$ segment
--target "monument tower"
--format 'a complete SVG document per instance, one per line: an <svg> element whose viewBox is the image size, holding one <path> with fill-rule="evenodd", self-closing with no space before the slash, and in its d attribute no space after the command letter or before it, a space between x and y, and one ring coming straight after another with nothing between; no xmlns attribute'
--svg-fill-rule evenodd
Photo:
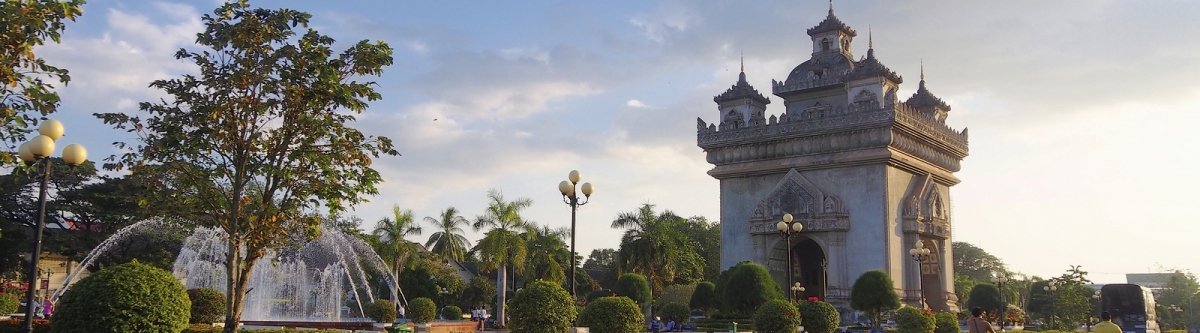
<svg viewBox="0 0 1200 333"><path fill-rule="evenodd" d="M783 101L784 112L767 117L766 108L772 102L747 83L744 68L735 85L713 99L720 113L712 125L698 118L697 141L714 167L707 173L720 181L722 250L721 264L724 269L744 260L765 264L785 292L794 281L785 281L787 261L791 260L795 279L805 287L804 297L815 296L848 310L850 289L856 278L869 270L883 270L891 275L903 302L918 307L923 300L933 310L957 311L952 269L950 187L960 182L954 175L968 151L966 128L960 132L944 124L951 107L928 91L923 76L914 95L903 101L897 100L897 89L904 79L877 60L871 41L865 55L856 61L850 45L857 32L839 20L830 6L827 18L807 31L813 43L812 57L795 67L783 82L772 81L772 93ZM787 212L805 227L788 245L775 226ZM919 242L933 252L917 261L908 254Z"/></svg>

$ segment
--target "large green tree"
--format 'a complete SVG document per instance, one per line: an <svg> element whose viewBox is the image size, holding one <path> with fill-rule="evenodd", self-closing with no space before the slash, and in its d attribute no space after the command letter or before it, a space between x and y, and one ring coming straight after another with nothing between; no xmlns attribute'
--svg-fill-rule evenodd
<svg viewBox="0 0 1200 333"><path fill-rule="evenodd" d="M644 204L637 211L620 213L610 227L627 229L623 235L618 253L617 264L623 272L634 272L646 277L654 294L660 294L668 283L693 281L676 281L677 274L703 272L704 261L695 253L695 244L683 232L686 220L669 211L655 213L653 204ZM698 281L701 276L690 276Z"/></svg>
<svg viewBox="0 0 1200 333"><path fill-rule="evenodd" d="M0 234L0 277L14 278L20 275L28 267L20 257L20 253L29 253L31 233L25 231L37 223L37 195L40 185L38 179L30 174L34 168L21 166L10 169L7 175L0 176ZM51 172L56 177L51 177L47 190L60 194L47 203L47 223L53 222L56 217L73 216L71 212L64 212L63 208L72 208L63 203L75 201L73 195L82 188L87 187L85 183L98 181L94 164L88 162L73 168L62 162L60 158L51 158ZM69 252L70 248L65 246L54 237L47 237L43 246L43 251L58 252ZM61 201L62 195L72 195L72 200ZM101 198L91 198L95 203Z"/></svg>
<svg viewBox="0 0 1200 333"><path fill-rule="evenodd" d="M400 274L404 269L408 262L417 252L416 246L405 237L420 235L423 231L422 227L418 225L414 219L413 211L401 209L397 204L392 206L392 216L383 218L378 221L372 233L378 239L374 247L382 258L389 259L392 269L393 276L399 280Z"/></svg>
<svg viewBox="0 0 1200 333"><path fill-rule="evenodd" d="M392 64L391 48L382 42L359 41L337 55L332 48L335 40L308 27L311 14L287 9L276 10L253 8L244 0L223 5L201 18L206 30L197 34L197 43L203 50L178 50L175 58L195 63L199 73L150 83L171 98L141 103L139 114L109 113L97 114L105 123L134 134L136 143L116 143L124 154L110 158L109 169L131 168L151 180L152 188L176 200L193 202L207 214L193 217L203 224L217 227L228 233L227 266L228 312L225 331L233 333L242 314L242 305L255 264L271 250L288 243L298 234L316 237L320 220L312 213L323 208L333 214L366 200L366 196L376 194L382 176L370 167L373 158L397 154L388 138L367 136L350 126L371 101L379 99L373 83L360 78L382 74L382 67Z"/></svg>
<svg viewBox="0 0 1200 333"><path fill-rule="evenodd" d="M483 215L478 215L472 225L475 230L489 229L484 236L476 245L474 252L477 252L484 271L499 270L497 282L497 320L499 324L503 325L505 321L505 309L508 272L507 268L511 265L514 271L514 275L522 273L525 268L527 252L527 245L522 233L530 231L530 224L521 216L521 212L532 204L532 200L527 198L521 198L508 202L500 191L493 189L488 192L488 205Z"/></svg>
<svg viewBox="0 0 1200 333"><path fill-rule="evenodd" d="M961 242L953 242L952 247L954 268L954 272L970 278L979 283L987 282L994 276L999 273L1008 273L1006 266L1000 259L980 248L969 243Z"/></svg>
<svg viewBox="0 0 1200 333"><path fill-rule="evenodd" d="M1200 318L1194 318L1196 314L1190 314L1191 307L1200 300L1195 297L1200 286L1195 275L1187 271L1177 269L1167 270L1166 276L1163 280L1163 285L1155 299L1158 307L1157 312L1164 329L1187 329L1187 327L1196 327L1200 324ZM1187 320L1192 319L1191 326Z"/></svg>
<svg viewBox="0 0 1200 333"><path fill-rule="evenodd" d="M531 223L530 229L522 234L527 245L526 267L523 276L523 283L530 283L537 280L544 280L563 285L567 282L566 274L570 259L570 253L563 239L569 234L569 229L551 229L547 226L541 226Z"/></svg>
<svg viewBox="0 0 1200 333"><path fill-rule="evenodd" d="M879 328L884 314L901 306L898 295L895 290L893 281L887 273L881 270L867 271L859 277L852 286L850 297L850 305L853 309L864 312L870 319L873 327Z"/></svg>
<svg viewBox="0 0 1200 333"><path fill-rule="evenodd" d="M32 126L37 124L38 118L55 112L61 99L53 89L54 80L65 85L70 81L68 70L50 65L34 53L35 48L44 44L48 40L58 44L68 21L73 21L82 14L83 0L60 1L56 0L11 0L0 2L0 121L3 127L0 131L0 141L10 149L0 149L0 163L11 163L15 161L12 147L22 141Z"/></svg>
<svg viewBox="0 0 1200 333"><path fill-rule="evenodd" d="M435 227L438 231L431 234L425 245L431 252L436 254L446 260L452 260L461 262L465 260L465 254L470 246L470 242L465 238L463 227L467 226L471 223L463 217L457 209L453 207L448 207L440 214L438 218L430 217L425 217L425 221Z"/></svg>
<svg viewBox="0 0 1200 333"><path fill-rule="evenodd" d="M721 240L720 223L711 221L702 216L694 216L687 219L685 226L684 232L694 243L695 247L695 251L704 261L703 280L708 281L714 281L718 278L721 271L720 262Z"/></svg>

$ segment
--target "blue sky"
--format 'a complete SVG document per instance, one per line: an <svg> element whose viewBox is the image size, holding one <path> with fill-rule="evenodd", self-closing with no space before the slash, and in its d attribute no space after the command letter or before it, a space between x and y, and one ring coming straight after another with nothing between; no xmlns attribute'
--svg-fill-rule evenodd
<svg viewBox="0 0 1200 333"><path fill-rule="evenodd" d="M827 1L808 0L736 2L704 1L577 2L573 1L252 1L252 5L273 8L284 6L313 14L312 27L346 45L363 39L387 41L395 50L395 63L377 80L384 99L372 104L355 125L367 133L394 138L403 157L379 159L375 165L386 177L380 195L350 213L368 221L367 230L396 203L424 218L453 205L470 218L483 211L486 190L499 187L509 198L528 197L535 201L526 216L550 227L569 226L569 213L555 187L574 168L597 187L593 202L579 209L579 252L618 245L621 230L608 228L615 215L648 202L685 216L719 217L717 182L705 173L710 167L695 142L695 117L717 120L713 97L735 82L742 52L749 82L766 94L772 79L784 80L791 68L809 58L810 42L804 31L826 16ZM929 89L953 106L948 122L955 128L970 128L971 148L952 193L954 240L971 242L1002 258L1016 271L1044 276L1061 274L1072 265L1082 265L1099 282L1122 282L1122 273L1175 268L1200 270L1190 254L1200 252L1196 187L1200 186L1193 135L1200 120L1200 20L1200 3L1188 1L1010 1L990 3L921 0L892 2L836 1L836 15L860 33L852 45L856 55L866 54L868 26L873 32L876 57L905 78L900 97L914 92L922 60ZM201 14L213 11L219 1L168 2L91 0L78 21L69 25L61 43L36 50L53 64L70 69L73 81L61 90L65 103L57 116L67 126L67 141L86 144L94 161L115 153L109 142L131 140L127 134L104 126L92 112L135 112L137 103L164 97L146 84L196 70L171 56L178 48L193 48ZM770 114L782 113L781 99L771 95Z"/></svg>

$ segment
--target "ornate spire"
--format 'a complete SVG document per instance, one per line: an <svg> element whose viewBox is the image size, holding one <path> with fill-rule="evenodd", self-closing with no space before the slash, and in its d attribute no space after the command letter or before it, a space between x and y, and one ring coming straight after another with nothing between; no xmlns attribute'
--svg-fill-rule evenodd
<svg viewBox="0 0 1200 333"><path fill-rule="evenodd" d="M921 61L921 80L918 89L905 103L913 107L921 109L929 108L930 107L939 108L945 111L950 111L951 107L941 99L935 96L926 88L925 83L923 69L923 58Z"/></svg>
<svg viewBox="0 0 1200 333"><path fill-rule="evenodd" d="M735 100L739 100L744 98L748 98L764 104L769 104L770 100L762 95L747 82L746 75L744 71L744 60L743 58L742 66L742 70L739 74L739 79L737 83L720 95L714 97L714 102L720 103Z"/></svg>
<svg viewBox="0 0 1200 333"><path fill-rule="evenodd" d="M874 56L873 45L873 33L869 27L869 48L866 57L856 63L853 70L848 77L850 80L871 77L884 77L898 84L903 82L903 78L884 65Z"/></svg>
<svg viewBox="0 0 1200 333"><path fill-rule="evenodd" d="M871 25L869 25L869 40L868 38L869 44L869 50L872 49L873 49L873 33Z"/></svg>
<svg viewBox="0 0 1200 333"><path fill-rule="evenodd" d="M741 72L744 73L744 51L742 51L742 53L740 57L741 59Z"/></svg>
<svg viewBox="0 0 1200 333"><path fill-rule="evenodd" d="M826 18L816 26L807 30L808 35L813 36L818 33L832 31L840 31L845 34L852 37L858 36L857 33L848 26L839 20L834 14L832 3L832 0L830 0L830 6L828 14Z"/></svg>
<svg viewBox="0 0 1200 333"><path fill-rule="evenodd" d="M920 61L920 75L919 90L924 89L925 83L924 79L923 66L923 57Z"/></svg>

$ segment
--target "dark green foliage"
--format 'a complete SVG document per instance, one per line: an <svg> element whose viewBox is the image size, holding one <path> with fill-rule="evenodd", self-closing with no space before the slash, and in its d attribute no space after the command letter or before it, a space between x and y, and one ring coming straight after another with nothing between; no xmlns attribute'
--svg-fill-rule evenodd
<svg viewBox="0 0 1200 333"><path fill-rule="evenodd" d="M783 299L784 295L764 266L748 261L743 261L723 273L717 284L717 291L721 304L721 310L728 315L747 317L754 313L758 306L769 300Z"/></svg>
<svg viewBox="0 0 1200 333"><path fill-rule="evenodd" d="M468 286L463 292L461 299L466 305L475 306L490 304L494 301L496 294L496 284L481 276L473 276L469 282Z"/></svg>
<svg viewBox="0 0 1200 333"><path fill-rule="evenodd" d="M801 322L801 313L797 310L793 304L785 300L775 299L762 304L755 312L753 316L754 329L758 332L771 333L789 333L796 332Z"/></svg>
<svg viewBox="0 0 1200 333"><path fill-rule="evenodd" d="M711 282L706 281L698 283L689 302L689 306L694 309L699 309L706 312L716 306L716 286Z"/></svg>
<svg viewBox="0 0 1200 333"><path fill-rule="evenodd" d="M241 333L301 333L324 332L328 332L332 333L337 332L347 332L343 330L331 329L318 329L314 330L306 329L289 328L267 329L254 329L252 330L243 328L237 331ZM205 325L193 325L183 330L182 333L216 333L223 332L224 328ZM7 333L7 332L0 330L0 333Z"/></svg>
<svg viewBox="0 0 1200 333"><path fill-rule="evenodd" d="M19 305L20 301L16 295L10 294L4 293L6 294L0 294L0 314L9 314L17 312Z"/></svg>
<svg viewBox="0 0 1200 333"><path fill-rule="evenodd" d="M556 283L544 280L538 280L519 290L510 302L510 317L509 327L513 333L558 333L565 332L569 329L576 318L577 314L570 294Z"/></svg>
<svg viewBox="0 0 1200 333"><path fill-rule="evenodd" d="M107 332L178 332L187 327L190 311L190 303L186 289L167 271L134 261L129 263L106 268L79 281L61 298L51 319L55 332L69 333L74 332L86 333Z"/></svg>
<svg viewBox="0 0 1200 333"><path fill-rule="evenodd" d="M894 289L894 283L888 274L881 270L867 271L857 279L852 287L850 304L853 309L864 312L871 320L873 327L878 328L883 313L900 308L899 298Z"/></svg>
<svg viewBox="0 0 1200 333"><path fill-rule="evenodd" d="M995 285L987 284L978 284L972 288L966 306L969 309L978 307L989 313L998 313L1005 306L1001 299L999 290Z"/></svg>
<svg viewBox="0 0 1200 333"><path fill-rule="evenodd" d="M934 333L959 333L961 328L955 314L948 312L937 312L935 315L935 326Z"/></svg>
<svg viewBox="0 0 1200 333"><path fill-rule="evenodd" d="M616 296L616 294L613 290L607 289L597 290L592 292L587 295L587 300L589 303L600 297L605 297Z"/></svg>
<svg viewBox="0 0 1200 333"><path fill-rule="evenodd" d="M665 305L660 311L663 322L673 320L677 323L680 324L686 323L690 318L690 310L687 305L677 302L673 302Z"/></svg>
<svg viewBox="0 0 1200 333"><path fill-rule="evenodd" d="M806 332L817 333L833 333L839 326L840 317L837 309L827 302L816 301L818 302L801 301L796 304L803 319L803 324Z"/></svg>
<svg viewBox="0 0 1200 333"><path fill-rule="evenodd" d="M897 325L897 333L933 333L935 328L935 319L933 314L928 310L919 309L912 307L904 307L896 311L895 318Z"/></svg>
<svg viewBox="0 0 1200 333"><path fill-rule="evenodd" d="M635 333L642 332L646 327L644 318L637 304L627 297L619 296L615 297L601 297L590 303L579 316L578 325L582 327L588 327L590 333Z"/></svg>
<svg viewBox="0 0 1200 333"><path fill-rule="evenodd" d="M224 294L212 288L187 289L188 296L191 302L191 315L189 321L191 323L214 323L223 321L226 311L226 298Z"/></svg>
<svg viewBox="0 0 1200 333"><path fill-rule="evenodd" d="M646 305L651 299L651 294L649 285L646 279L641 275L634 273L627 273L620 276L613 291L619 296L627 297L640 305Z"/></svg>
<svg viewBox="0 0 1200 333"><path fill-rule="evenodd" d="M442 308L441 314L442 318L446 320L462 320L462 316L463 312L461 308L456 306L450 305Z"/></svg>
<svg viewBox="0 0 1200 333"><path fill-rule="evenodd" d="M378 299L373 302L366 305L364 311L364 315L378 323L390 323L394 322L398 314L395 304L394 304L387 300L382 299Z"/></svg>
<svg viewBox="0 0 1200 333"><path fill-rule="evenodd" d="M419 297L409 301L409 305L406 309L406 314L414 323L426 323L430 322L435 318L437 310L435 304L431 299L423 297Z"/></svg>

